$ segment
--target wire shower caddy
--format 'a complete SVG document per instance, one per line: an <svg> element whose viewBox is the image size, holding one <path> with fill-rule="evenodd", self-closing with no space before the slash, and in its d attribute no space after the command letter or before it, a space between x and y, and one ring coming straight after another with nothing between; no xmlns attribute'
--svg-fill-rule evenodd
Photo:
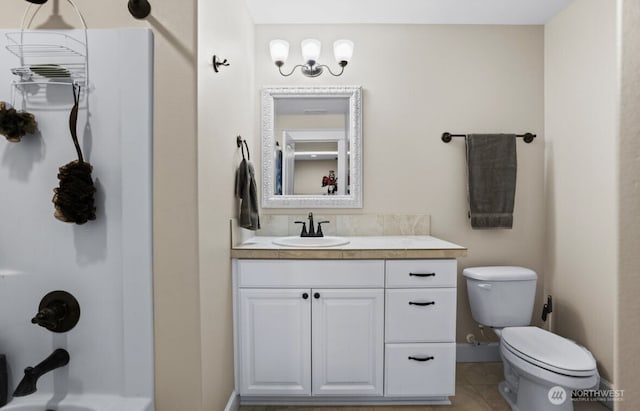
<svg viewBox="0 0 640 411"><path fill-rule="evenodd" d="M42 30L26 31L25 27L29 27L43 5L38 5L29 18L31 9L35 6L29 5L26 9L22 20L20 32L5 33L8 43L6 49L19 59L19 66L11 69L12 74L18 77L12 82L12 102L15 106L15 92L21 93L23 97L23 104L28 95L30 101L37 100L38 95L46 93L46 87L51 85L79 87L86 90L89 83L88 78L88 39L86 22L80 11L72 0L67 0L78 16L82 24L83 41L61 31L46 31Z"/></svg>

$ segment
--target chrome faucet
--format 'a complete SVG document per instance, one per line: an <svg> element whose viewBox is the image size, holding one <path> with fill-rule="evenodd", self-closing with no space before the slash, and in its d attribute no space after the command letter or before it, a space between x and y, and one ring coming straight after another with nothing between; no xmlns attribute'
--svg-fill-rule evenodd
<svg viewBox="0 0 640 411"><path fill-rule="evenodd" d="M296 224L302 224L302 228L301 232L300 237L324 237L322 230L322 224L330 223L330 221L321 221L317 223L317 229L314 229L314 224L313 213L309 212L308 216L309 226L309 230L307 230L306 222L302 221L295 221Z"/></svg>
<svg viewBox="0 0 640 411"><path fill-rule="evenodd" d="M18 385L13 394L14 397L19 397L31 394L37 391L37 382L40 377L45 374L56 369L67 365L70 359L69 354L65 349L56 349L50 356L34 367L29 367L25 368L24 373L25 375Z"/></svg>

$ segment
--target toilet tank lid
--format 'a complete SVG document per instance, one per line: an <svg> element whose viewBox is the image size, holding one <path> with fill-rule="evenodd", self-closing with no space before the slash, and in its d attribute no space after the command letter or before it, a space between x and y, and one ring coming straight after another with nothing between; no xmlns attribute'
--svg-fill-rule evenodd
<svg viewBox="0 0 640 411"><path fill-rule="evenodd" d="M483 281L517 281L536 280L537 276L536 272L528 268L515 266L487 266L483 267L471 267L463 269L463 275L467 278Z"/></svg>

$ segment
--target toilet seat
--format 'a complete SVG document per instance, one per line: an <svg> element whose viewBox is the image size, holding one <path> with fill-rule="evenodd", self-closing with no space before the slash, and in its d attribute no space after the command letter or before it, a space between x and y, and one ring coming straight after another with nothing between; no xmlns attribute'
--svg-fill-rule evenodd
<svg viewBox="0 0 640 411"><path fill-rule="evenodd" d="M501 343L509 352L525 361L543 369L562 375L574 377L590 377L597 373L596 362L589 351L575 343L567 339L539 328L531 327L508 327L502 330Z"/></svg>

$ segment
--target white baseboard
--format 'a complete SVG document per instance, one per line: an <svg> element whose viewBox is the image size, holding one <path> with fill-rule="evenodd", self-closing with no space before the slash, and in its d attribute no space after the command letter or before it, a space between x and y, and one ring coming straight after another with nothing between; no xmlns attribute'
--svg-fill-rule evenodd
<svg viewBox="0 0 640 411"><path fill-rule="evenodd" d="M231 394L225 408L224 407L224 411L238 411L240 405L239 400L239 396L235 390L231 393Z"/></svg>
<svg viewBox="0 0 640 411"><path fill-rule="evenodd" d="M613 388L610 382L601 378L600 380L599 389L601 390L610 391L608 390L613 390ZM599 402L606 407L611 410L615 409L614 408L614 401L610 399L606 399L604 400L600 400Z"/></svg>
<svg viewBox="0 0 640 411"><path fill-rule="evenodd" d="M500 362L501 360L499 352L499 345L496 341L491 343L481 343L480 345L476 345L467 343L458 343L456 346L456 362Z"/></svg>

